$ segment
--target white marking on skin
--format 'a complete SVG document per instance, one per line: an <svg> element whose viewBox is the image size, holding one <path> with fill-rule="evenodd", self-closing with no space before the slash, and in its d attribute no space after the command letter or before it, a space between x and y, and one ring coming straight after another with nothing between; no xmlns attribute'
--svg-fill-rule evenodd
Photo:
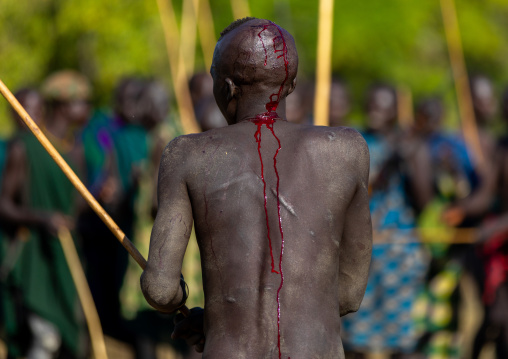
<svg viewBox="0 0 508 359"><path fill-rule="evenodd" d="M279 199L281 204L287 209L289 213L296 217L297 217L297 215L293 207L287 200L287 199L282 196L279 191ZM274 196L277 197L277 191L273 188L271 188L271 191Z"/></svg>

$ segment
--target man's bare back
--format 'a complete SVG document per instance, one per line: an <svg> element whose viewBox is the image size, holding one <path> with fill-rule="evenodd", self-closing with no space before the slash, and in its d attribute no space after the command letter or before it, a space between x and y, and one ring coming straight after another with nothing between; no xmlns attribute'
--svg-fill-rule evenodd
<svg viewBox="0 0 508 359"><path fill-rule="evenodd" d="M159 178L159 209L152 234L148 264L142 278L142 287L146 298L155 308L171 312L181 304L183 294L179 279L184 252L190 235L193 219L201 255L205 296L204 333L205 339L204 358L341 358L343 353L340 337L340 316L357 310L364 294L371 252L371 232L367 187L369 160L368 150L362 137L352 129L307 126L292 124L284 120L284 99L280 99L276 117L248 115L255 107L235 111L236 116L231 121L218 98L219 106L230 123L228 127L177 138L166 147L161 162Z"/></svg>

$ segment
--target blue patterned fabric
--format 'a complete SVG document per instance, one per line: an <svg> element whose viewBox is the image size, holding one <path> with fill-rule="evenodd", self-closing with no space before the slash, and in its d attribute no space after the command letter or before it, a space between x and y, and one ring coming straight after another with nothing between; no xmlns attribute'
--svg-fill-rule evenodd
<svg viewBox="0 0 508 359"><path fill-rule="evenodd" d="M344 317L342 338L346 350L364 351L389 350L408 352L414 350L419 337L412 314L413 304L423 287L427 265L427 260L424 249L418 241L414 230L415 224L415 217L412 209L409 205L404 190L404 180L402 174L396 170L388 174L386 188L372 192L370 202L370 207L375 240L381 243L374 244L368 284L363 301L358 312ZM389 144L381 137L370 134L364 134L371 156L371 178L378 176L392 155Z"/></svg>
<svg viewBox="0 0 508 359"><path fill-rule="evenodd" d="M435 133L430 135L427 141L428 146L433 165L438 175L440 171L448 172L455 177L461 177L467 180L470 187L470 191L474 190L479 184L479 179L476 173L465 143L461 137L454 135L439 133Z"/></svg>

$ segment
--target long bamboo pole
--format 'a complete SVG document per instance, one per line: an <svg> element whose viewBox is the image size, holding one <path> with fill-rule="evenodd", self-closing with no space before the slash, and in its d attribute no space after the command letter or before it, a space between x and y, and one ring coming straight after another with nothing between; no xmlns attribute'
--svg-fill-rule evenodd
<svg viewBox="0 0 508 359"><path fill-rule="evenodd" d="M64 254L68 266L75 285L80 302L82 307L89 331L93 352L95 359L106 359L108 358L102 329L98 314L82 267L80 263L80 260L71 235L68 229L63 227L59 230L58 235Z"/></svg>
<svg viewBox="0 0 508 359"><path fill-rule="evenodd" d="M416 228L412 230L407 230L407 240L393 241L394 236L397 232L401 233L400 229L373 230L373 245L391 245L416 243L433 244L471 244L477 242L478 232L477 228L456 228L452 227L448 228Z"/></svg>
<svg viewBox="0 0 508 359"><path fill-rule="evenodd" d="M183 2L181 26L179 45L179 50L185 60L184 63L186 77L188 80L194 71L195 61L195 55L197 31L197 18L199 9L198 8L197 0L188 0Z"/></svg>
<svg viewBox="0 0 508 359"><path fill-rule="evenodd" d="M215 29L211 10L209 0L198 0L198 6L199 10L198 15L198 25L199 37L204 58L205 65L208 71L210 70L212 62L215 44L217 40L215 36Z"/></svg>
<svg viewBox="0 0 508 359"><path fill-rule="evenodd" d="M185 69L185 59L179 48L179 31L176 23L176 19L171 1L163 0L157 0L158 9L163 29L171 74L175 96L180 115L180 119L183 129L186 134L193 133L199 133L200 129L196 121L189 89L188 85L187 76Z"/></svg>
<svg viewBox="0 0 508 359"><path fill-rule="evenodd" d="M479 166L483 166L485 160L480 141L477 124L475 118L470 87L466 68L456 10L454 0L441 0L440 2L449 55L454 78L455 85L460 116L462 123L463 134L469 150L473 152L473 157Z"/></svg>
<svg viewBox="0 0 508 359"><path fill-rule="evenodd" d="M316 73L316 87L314 103L314 125L327 126L329 123L329 110L331 79L331 66L332 44L333 16L333 10L334 0L320 0L319 8L318 35Z"/></svg>
<svg viewBox="0 0 508 359"><path fill-rule="evenodd" d="M109 215L97 201L51 143L37 125L4 83L0 79L0 91L44 148L53 159L81 195L99 217L106 225L129 253L144 271L146 265L146 260ZM184 306L179 309L184 315L188 315L189 309Z"/></svg>
<svg viewBox="0 0 508 359"><path fill-rule="evenodd" d="M397 100L397 116L399 123L400 127L406 129L410 128L414 123L413 106L412 97L412 93L410 88L404 85L399 85L396 90Z"/></svg>
<svg viewBox="0 0 508 359"><path fill-rule="evenodd" d="M250 10L248 2L248 0L230 0L231 3L233 15L235 19L239 19L250 16Z"/></svg>

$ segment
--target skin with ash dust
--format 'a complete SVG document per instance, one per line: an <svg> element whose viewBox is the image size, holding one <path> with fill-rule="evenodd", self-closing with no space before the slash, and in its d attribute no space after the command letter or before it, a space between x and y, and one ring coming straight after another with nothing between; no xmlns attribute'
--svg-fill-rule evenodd
<svg viewBox="0 0 508 359"><path fill-rule="evenodd" d="M340 335L340 316L358 309L365 290L371 253L371 229L367 187L369 156L364 139L355 130L293 124L285 121L285 97L294 90L298 59L293 37L283 29L268 20L250 19L233 24L224 31L216 46L211 72L214 82L214 97L229 126L175 139L165 148L159 172L159 209L152 233L148 263L141 279L142 290L148 302L161 311L173 312L181 302L183 295L179 280L183 257L194 221L201 256L205 297L205 311L193 308L188 318L178 317L174 335L196 345L206 358L344 358Z"/></svg>

